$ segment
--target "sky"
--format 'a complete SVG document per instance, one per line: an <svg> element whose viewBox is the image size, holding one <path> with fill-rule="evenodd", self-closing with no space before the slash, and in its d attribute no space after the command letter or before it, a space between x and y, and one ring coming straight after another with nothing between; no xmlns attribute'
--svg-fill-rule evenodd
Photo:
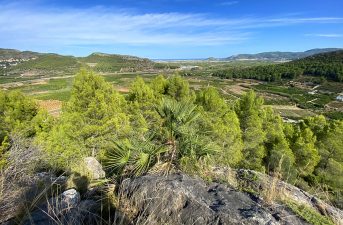
<svg viewBox="0 0 343 225"><path fill-rule="evenodd" d="M343 0L337 0L163 0L32 0L28 1L20 0L0 0L0 48L9 48L42 52L52 52L65 55L84 56L97 52L132 55L154 59L189 59L215 57L226 57L241 53L255 53L269 51L303 51L314 48L323 48L332 47L343 48Z"/></svg>

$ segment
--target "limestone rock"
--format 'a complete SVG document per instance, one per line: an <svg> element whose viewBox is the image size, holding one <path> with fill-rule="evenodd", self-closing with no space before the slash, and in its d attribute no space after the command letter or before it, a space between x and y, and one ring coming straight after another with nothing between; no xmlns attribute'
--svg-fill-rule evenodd
<svg viewBox="0 0 343 225"><path fill-rule="evenodd" d="M93 157L88 157L84 159L85 165L88 171L93 179L100 179L105 178L105 172L102 167L100 163Z"/></svg>
<svg viewBox="0 0 343 225"><path fill-rule="evenodd" d="M74 189L70 189L65 191L61 194L60 200L61 208L63 210L74 208L79 204L81 197L80 199L80 194Z"/></svg>
<svg viewBox="0 0 343 225"><path fill-rule="evenodd" d="M207 184L200 179L195 179L181 174L177 174L166 177L152 175L148 175L133 179L127 179L123 181L121 188L121 209L126 215L132 219L134 224L138 224L143 217L146 224L245 224L262 224L266 225L279 224L308 224L285 211L272 212L267 208L263 207L258 200L247 194L230 187L218 183ZM290 218L291 215L295 219L284 220L280 217L285 217Z"/></svg>

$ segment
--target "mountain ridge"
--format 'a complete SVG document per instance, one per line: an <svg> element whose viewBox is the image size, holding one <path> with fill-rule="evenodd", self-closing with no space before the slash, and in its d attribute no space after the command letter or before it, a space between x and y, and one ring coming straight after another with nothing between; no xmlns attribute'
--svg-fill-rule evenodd
<svg viewBox="0 0 343 225"><path fill-rule="evenodd" d="M343 48L317 48L313 49L310 49L302 52L274 51L268 52L264 52L253 54L239 54L230 56L222 59L223 60L256 60L277 61L289 61L304 58L313 55L321 53L331 52L340 50Z"/></svg>
<svg viewBox="0 0 343 225"><path fill-rule="evenodd" d="M335 51L342 50L343 48L316 48L303 51L296 52L288 51L270 51L255 53L243 53L237 54L222 58L213 57L194 59L193 60L272 60L270 61L283 59L290 60L294 60L307 57L313 55L321 53L331 52ZM159 60L154 58L141 57L133 55L125 54L108 53L98 52L93 52L86 56L63 55L58 53L45 53L26 50L22 51L21 50L4 48L0 48L0 60L3 59L7 53L7 57L26 55L33 55L37 56L42 55L57 55L67 57L71 57L81 59L93 56L114 57L133 58L155 60ZM193 59L179 59L182 60L191 60ZM173 60L172 58L167 60Z"/></svg>

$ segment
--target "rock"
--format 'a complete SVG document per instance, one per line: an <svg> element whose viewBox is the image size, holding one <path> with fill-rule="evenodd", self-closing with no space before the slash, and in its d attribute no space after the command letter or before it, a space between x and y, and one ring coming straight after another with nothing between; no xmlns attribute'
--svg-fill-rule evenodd
<svg viewBox="0 0 343 225"><path fill-rule="evenodd" d="M75 189L70 189L63 192L63 193L56 197L51 198L46 202L37 207L23 223L23 224L27 225L32 224L39 225L52 224L56 224L56 220L63 224L77 224L76 222L79 215L78 210L78 206L81 200L80 195Z"/></svg>
<svg viewBox="0 0 343 225"><path fill-rule="evenodd" d="M100 163L93 157L88 157L84 159L85 165L88 171L93 179L100 179L105 178L105 172L102 167Z"/></svg>
<svg viewBox="0 0 343 225"><path fill-rule="evenodd" d="M18 177L6 177L3 188L4 188L3 192L6 193L0 201L0 224L12 220L20 213L24 210L31 207L31 203L37 201L37 197L40 196L44 193L44 195L50 195L51 190L59 190L64 189L67 179L65 176L56 176L55 174L48 172L40 172L33 175L30 175L29 178L23 178L18 175Z"/></svg>
<svg viewBox="0 0 343 225"><path fill-rule="evenodd" d="M235 184L236 184L244 189L255 191L257 193L261 193L270 191L272 186L276 186L274 188L279 195L284 196L288 199L301 205L304 205L311 208L319 213L328 217L332 220L339 225L343 225L343 211L330 205L310 194L292 185L280 180L276 180L272 177L266 174L261 173L256 171L244 169L233 170L228 168L219 168L213 168L213 172L217 177L219 179L226 179L226 181L228 176L230 176L232 180L235 176Z"/></svg>
<svg viewBox="0 0 343 225"><path fill-rule="evenodd" d="M299 220L288 222L280 217L291 215L284 211L280 210L278 217L275 212L271 212L266 208L256 202L247 194L227 186L215 183L207 184L200 179L194 179L185 175L177 174L165 177L152 175L148 175L133 179L128 179L124 180L121 187L120 210L133 220L133 224L139 224L140 220L148 224L249 224L306 224Z"/></svg>
<svg viewBox="0 0 343 225"><path fill-rule="evenodd" d="M62 193L60 198L61 210L66 210L77 207L77 206L80 202L80 200L81 198L79 193L74 189L70 189L68 190L67 190Z"/></svg>

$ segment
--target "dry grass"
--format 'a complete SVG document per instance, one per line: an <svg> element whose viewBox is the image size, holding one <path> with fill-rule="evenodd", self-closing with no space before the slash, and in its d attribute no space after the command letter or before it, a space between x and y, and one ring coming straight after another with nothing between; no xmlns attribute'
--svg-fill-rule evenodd
<svg viewBox="0 0 343 225"><path fill-rule="evenodd" d="M7 220L12 217L16 215L21 211L24 206L23 198L28 190L35 180L32 175L36 165L40 162L40 154L39 150L34 146L30 145L27 140L23 139L18 136L12 138L12 145L9 150L8 165L0 173L0 215L4 215L0 219L0 223Z"/></svg>

